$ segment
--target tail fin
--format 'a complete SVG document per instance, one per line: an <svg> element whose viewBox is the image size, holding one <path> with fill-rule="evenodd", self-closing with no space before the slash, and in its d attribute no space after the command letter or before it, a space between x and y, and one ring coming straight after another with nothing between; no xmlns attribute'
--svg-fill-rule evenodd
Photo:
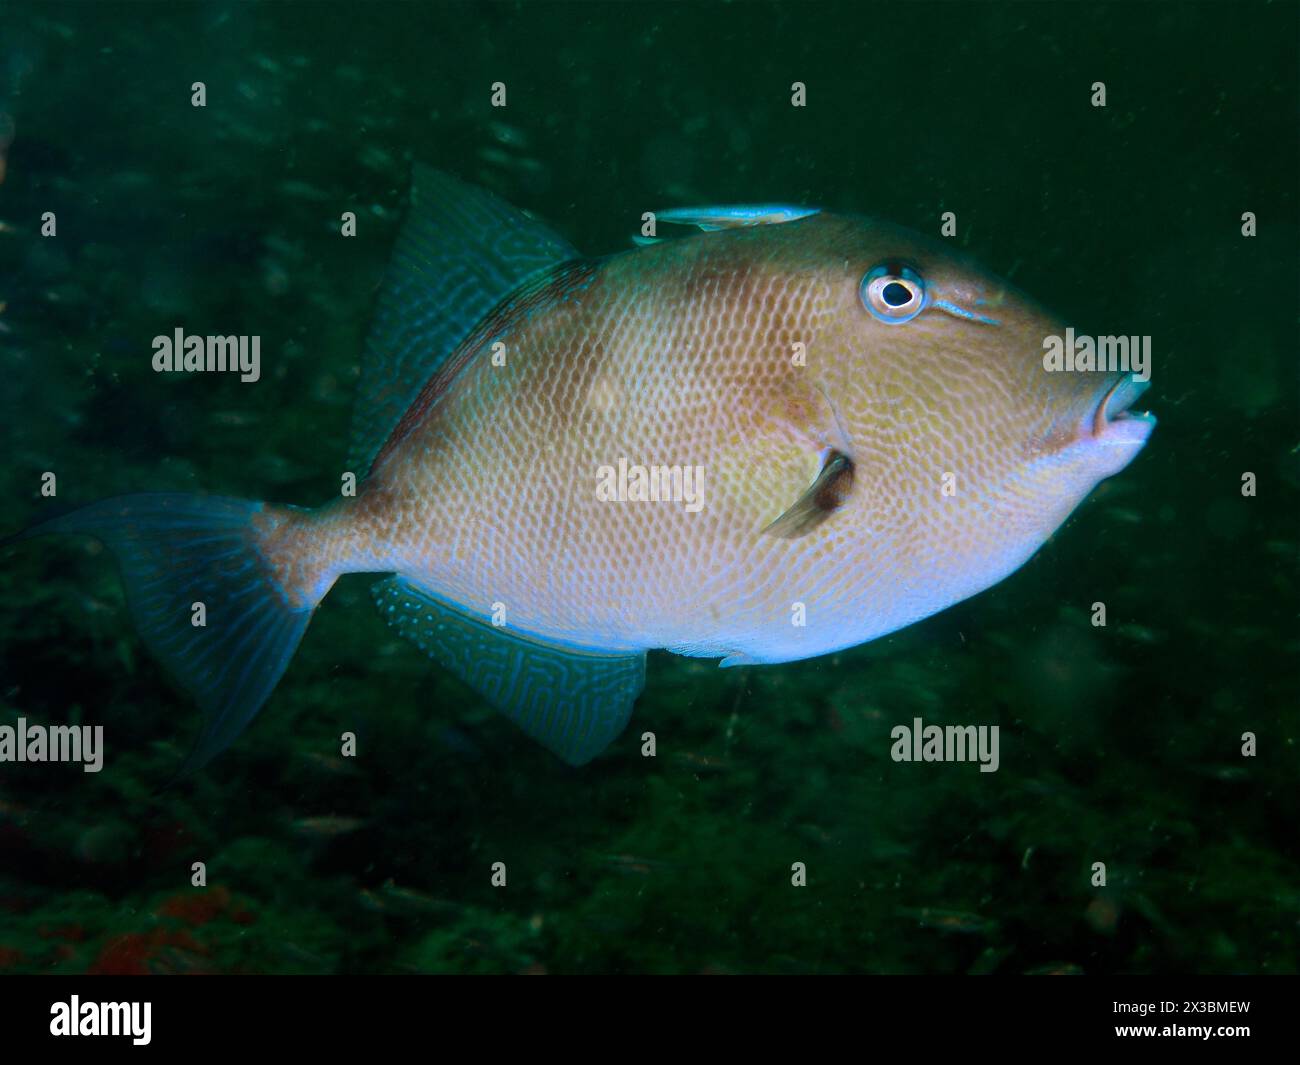
<svg viewBox="0 0 1300 1065"><path fill-rule="evenodd" d="M105 500L35 526L14 539L50 533L84 534L98 539L113 551L121 568L128 602L144 642L199 704L204 718L201 733L184 769L196 768L230 745L259 710L286 669L324 589L308 600L288 593L266 550L277 530L303 511L226 498L179 494L143 494Z"/></svg>

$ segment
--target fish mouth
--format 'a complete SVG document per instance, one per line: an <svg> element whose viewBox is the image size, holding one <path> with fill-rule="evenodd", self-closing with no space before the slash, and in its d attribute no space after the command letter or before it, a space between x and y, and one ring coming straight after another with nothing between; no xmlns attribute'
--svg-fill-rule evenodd
<svg viewBox="0 0 1300 1065"><path fill-rule="evenodd" d="M1131 374L1125 374L1105 394L1097 406L1093 419L1093 436L1100 440L1116 439L1144 441L1156 424L1156 417L1149 411L1135 411L1130 409L1149 387L1150 381Z"/></svg>

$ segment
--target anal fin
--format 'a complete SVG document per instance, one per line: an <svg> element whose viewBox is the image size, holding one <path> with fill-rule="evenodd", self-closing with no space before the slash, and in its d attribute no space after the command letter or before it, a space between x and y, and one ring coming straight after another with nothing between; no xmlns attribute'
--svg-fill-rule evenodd
<svg viewBox="0 0 1300 1065"><path fill-rule="evenodd" d="M407 579L396 577L378 583L372 590L382 616L399 633L452 672L538 742L572 766L584 765L606 748L625 729L634 702L644 686L645 652L606 652L558 646L485 621L437 597Z"/></svg>

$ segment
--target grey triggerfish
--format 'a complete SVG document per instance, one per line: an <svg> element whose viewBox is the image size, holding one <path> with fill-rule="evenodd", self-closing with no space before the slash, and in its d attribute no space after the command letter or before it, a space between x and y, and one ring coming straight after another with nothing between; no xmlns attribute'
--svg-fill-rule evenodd
<svg viewBox="0 0 1300 1065"><path fill-rule="evenodd" d="M558 755L574 765L589 761L621 732L644 682L646 650L659 648L733 665L789 662L857 645L919 620L994 584L1024 564L1100 480L1123 469L1145 444L1155 419L1128 411L1146 383L1121 372L1050 372L1041 352L1064 326L1024 296L940 243L866 217L780 206L678 209L661 213L659 223L694 226L689 237L650 240L607 258L586 258L538 221L451 177L420 166L364 354L349 466L360 480L355 492L314 509L199 495L151 494L104 500L27 531L95 535L117 554L141 635L205 712L196 762L229 745L271 694L321 599L344 572L384 573L374 592L384 619ZM204 603L206 624L192 625L194 603Z"/></svg>

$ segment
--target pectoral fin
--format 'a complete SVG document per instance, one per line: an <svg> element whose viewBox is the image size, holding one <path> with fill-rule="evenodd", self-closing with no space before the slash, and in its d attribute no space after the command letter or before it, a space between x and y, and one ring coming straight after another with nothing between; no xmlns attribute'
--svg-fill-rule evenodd
<svg viewBox="0 0 1300 1065"><path fill-rule="evenodd" d="M854 476L854 464L845 454L831 449L827 454L819 473L809 488L783 513L763 530L765 534L784 539L797 539L811 532L840 508L847 499L852 488Z"/></svg>
<svg viewBox="0 0 1300 1065"><path fill-rule="evenodd" d="M440 599L414 583L397 576L375 585L374 595L382 617L402 635L447 668L543 746L573 766L585 764L606 748L624 730L636 698L644 686L645 652L606 652L557 646L490 623Z"/></svg>

